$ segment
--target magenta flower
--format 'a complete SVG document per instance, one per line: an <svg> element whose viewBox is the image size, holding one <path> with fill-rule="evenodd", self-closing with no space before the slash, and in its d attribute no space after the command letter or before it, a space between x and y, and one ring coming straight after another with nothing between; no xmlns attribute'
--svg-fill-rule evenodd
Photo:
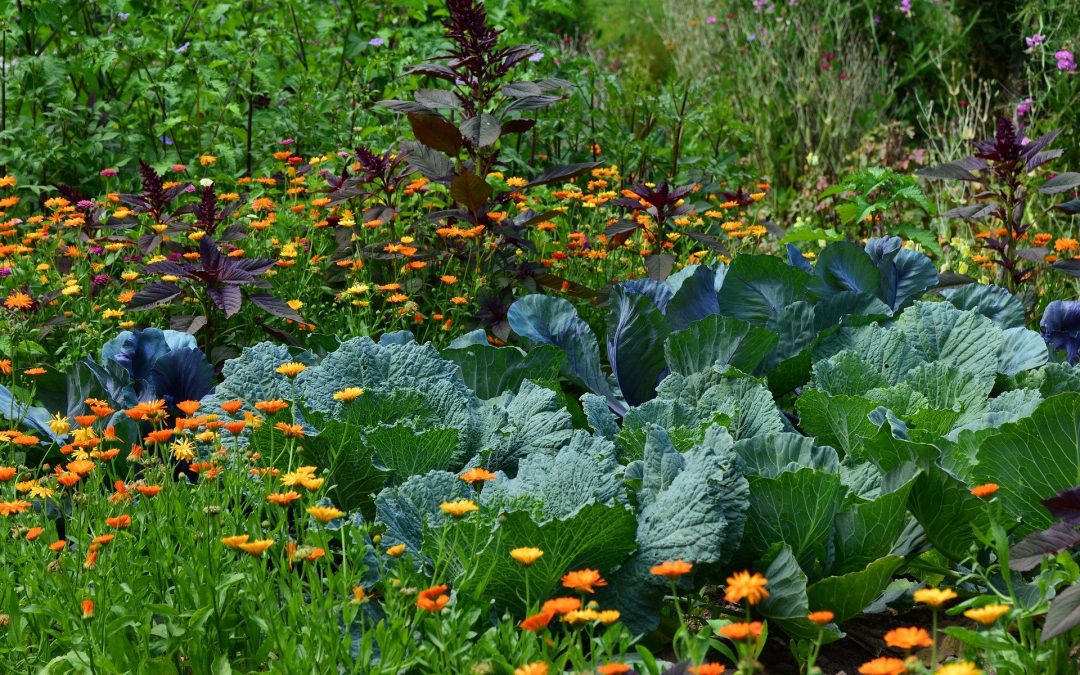
<svg viewBox="0 0 1080 675"><path fill-rule="evenodd" d="M912 7L912 0L901 0L899 6L899 10L902 15L909 17L912 15L913 8Z"/></svg>
<svg viewBox="0 0 1080 675"><path fill-rule="evenodd" d="M118 175L117 169L107 168L100 171L99 175L106 177L113 177Z"/></svg>
<svg viewBox="0 0 1080 675"><path fill-rule="evenodd" d="M717 23L717 17L715 16L710 16L706 18L706 23L709 24L713 24Z"/></svg>
<svg viewBox="0 0 1080 675"><path fill-rule="evenodd" d="M1066 50L1062 50L1055 53L1054 57L1057 59L1057 66L1060 71L1066 71L1071 72L1076 70L1077 66L1074 55L1070 52Z"/></svg>
<svg viewBox="0 0 1080 675"><path fill-rule="evenodd" d="M1025 43L1029 50L1041 44L1045 41L1045 35L1041 34L1035 34L1029 37L1025 37Z"/></svg>
<svg viewBox="0 0 1080 675"><path fill-rule="evenodd" d="M1033 99L1029 97L1017 105L1015 110L1017 118L1021 118L1028 114L1032 110Z"/></svg>

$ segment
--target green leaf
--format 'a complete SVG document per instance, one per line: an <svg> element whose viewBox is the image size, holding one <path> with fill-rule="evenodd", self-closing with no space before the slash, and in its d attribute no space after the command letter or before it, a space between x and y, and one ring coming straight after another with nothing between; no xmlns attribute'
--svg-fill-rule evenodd
<svg viewBox="0 0 1080 675"><path fill-rule="evenodd" d="M874 561L891 553L907 521L907 505L908 496L915 483L913 472L907 472L908 479L901 484L873 499L853 504L837 515L833 529L834 551L830 572L835 575L844 575L864 569Z"/></svg>
<svg viewBox="0 0 1080 675"><path fill-rule="evenodd" d="M840 473L839 457L832 447L815 445L814 439L794 433L774 433L756 436L738 441L734 447L740 459L742 470L745 475L771 478L788 471L796 471L802 468L810 468L829 473Z"/></svg>
<svg viewBox="0 0 1080 675"><path fill-rule="evenodd" d="M456 474L443 471L434 471L425 475L411 477L399 486L382 490L376 498L377 521L386 525L381 544L387 548L403 543L415 555L419 555L423 549L424 533L425 528L439 525L450 518L441 512L439 505L446 501L472 498L474 494L471 488Z"/></svg>
<svg viewBox="0 0 1080 675"><path fill-rule="evenodd" d="M396 478L401 479L439 469L447 469L458 449L458 433L456 429L437 428L418 430L404 424L385 426L367 431L364 435L364 443L370 447L376 467L391 473Z"/></svg>
<svg viewBox="0 0 1080 675"><path fill-rule="evenodd" d="M978 450L977 463L973 472L975 480L980 483L996 483L1001 487L996 497L1007 513L1023 519L1021 533L1049 527L1053 520L1041 502L1062 490L1080 484L1080 394L1063 394L1046 399L1030 417L1001 427L998 433L987 438Z"/></svg>
<svg viewBox="0 0 1080 675"><path fill-rule="evenodd" d="M811 389L805 391L796 403L801 428L809 435L814 437L819 444L831 446L840 450L846 455L854 453L864 440L877 432L879 425L870 420L869 415L879 404L866 398L851 396L831 396L819 390Z"/></svg>
<svg viewBox="0 0 1080 675"><path fill-rule="evenodd" d="M508 393L493 401L490 418L481 422L484 429L484 437L482 441L483 466L492 471L504 471L512 475L517 471L520 460L534 454L555 455L571 438L573 431L573 420L565 406L560 403L559 393L531 382L525 382L516 395Z"/></svg>
<svg viewBox="0 0 1080 675"><path fill-rule="evenodd" d="M514 347L493 347L486 345L471 345L461 348L444 350L442 355L459 365L464 383L482 399L492 399L507 391L516 392L525 380L545 380L557 378L566 354L557 348L549 345L539 345L526 352Z"/></svg>
<svg viewBox="0 0 1080 675"><path fill-rule="evenodd" d="M1023 327L1026 323L1023 303L1006 289L996 285L972 284L966 285L942 290L941 294L954 306L963 310L974 310L990 319L1001 329Z"/></svg>
<svg viewBox="0 0 1080 675"><path fill-rule="evenodd" d="M938 361L978 376L993 378L997 370L999 350L1002 338L1000 330L988 319L975 312L959 310L947 303L937 302L917 302L901 314L893 328L904 333L912 345L928 362Z"/></svg>
<svg viewBox="0 0 1080 675"><path fill-rule="evenodd" d="M881 283L881 276L871 257L861 248L848 242L834 242L822 250L814 267L814 279L811 285L812 291L822 297L835 293L850 291L865 293L876 296Z"/></svg>
<svg viewBox="0 0 1080 675"><path fill-rule="evenodd" d="M665 361L671 371L687 375L706 370L714 366L730 366L743 372L752 372L761 363L777 342L778 336L770 331L739 320L714 315L692 323L687 329L671 333L664 345Z"/></svg>
<svg viewBox="0 0 1080 675"><path fill-rule="evenodd" d="M729 267L719 294L720 314L761 326L787 306L805 298L810 279L806 273L788 265L777 257L764 255L741 255L734 258Z"/></svg>
<svg viewBox="0 0 1080 675"><path fill-rule="evenodd" d="M923 528L927 538L937 551L954 561L962 560L968 556L970 546L975 540L975 527L984 530L989 526L986 516L985 504L970 494L969 487L934 464L917 479L908 500L909 510Z"/></svg>
<svg viewBox="0 0 1080 675"><path fill-rule="evenodd" d="M821 632L824 643L835 641L843 636L838 629L831 625L823 629L809 620L807 616L812 611L832 608L811 606L807 594L807 578L789 547L783 546L762 573L769 581L767 589L771 595L759 604L756 609L761 615L783 630L785 634L794 639L816 640Z"/></svg>
<svg viewBox="0 0 1080 675"><path fill-rule="evenodd" d="M841 507L846 490L841 484L839 474L828 473L805 467L797 471L781 473L771 478L752 476L748 477L750 488L750 505L744 545L748 554L760 556L777 543L787 544L804 569L812 569L815 561L824 560L834 520Z"/></svg>
<svg viewBox="0 0 1080 675"><path fill-rule="evenodd" d="M887 556L871 562L862 569L844 574L825 578L810 585L807 590L808 605L815 610L826 609L834 613L836 623L842 623L856 617L879 597L891 579L893 574L905 560L899 556Z"/></svg>

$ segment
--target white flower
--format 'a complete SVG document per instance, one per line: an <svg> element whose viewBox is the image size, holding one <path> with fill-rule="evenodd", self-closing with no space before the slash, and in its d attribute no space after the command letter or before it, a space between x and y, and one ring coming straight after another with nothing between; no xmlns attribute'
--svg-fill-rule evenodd
<svg viewBox="0 0 1080 675"><path fill-rule="evenodd" d="M205 188L213 185L213 180L208 178L204 178L199 181L200 185Z"/></svg>

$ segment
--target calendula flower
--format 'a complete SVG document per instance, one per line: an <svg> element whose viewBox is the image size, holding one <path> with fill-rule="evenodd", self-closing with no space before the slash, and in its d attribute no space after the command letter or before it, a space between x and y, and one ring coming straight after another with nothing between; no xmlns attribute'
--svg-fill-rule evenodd
<svg viewBox="0 0 1080 675"><path fill-rule="evenodd" d="M510 556L515 560L521 564L527 566L531 565L543 555L544 551L538 548L532 547L521 547L510 550Z"/></svg>
<svg viewBox="0 0 1080 675"><path fill-rule="evenodd" d="M195 458L195 445L189 438L184 438L173 442L170 447L173 455L176 460L185 460L190 461Z"/></svg>
<svg viewBox="0 0 1080 675"><path fill-rule="evenodd" d="M322 523L327 523L333 520L344 516L345 512L333 507L325 506L312 506L307 508L307 512Z"/></svg>
<svg viewBox="0 0 1080 675"><path fill-rule="evenodd" d="M541 609L542 612L552 612L556 614L565 614L578 609L581 607L581 600L575 597L558 597L547 600L543 605Z"/></svg>
<svg viewBox="0 0 1080 675"><path fill-rule="evenodd" d="M420 609L434 613L440 611L449 602L450 597L444 593L448 587L444 584L440 584L423 590L418 593L416 604Z"/></svg>
<svg viewBox="0 0 1080 675"><path fill-rule="evenodd" d="M6 482L10 480L16 476L17 472L16 468L12 466L0 466L0 482Z"/></svg>
<svg viewBox="0 0 1080 675"><path fill-rule="evenodd" d="M738 622L729 624L722 627L717 631L720 635L731 640L757 639L761 636L763 629L762 622Z"/></svg>
<svg viewBox="0 0 1080 675"><path fill-rule="evenodd" d="M880 657L861 665L858 672L862 675L901 675L906 672L907 668L903 660L896 658L884 657Z"/></svg>
<svg viewBox="0 0 1080 675"><path fill-rule="evenodd" d="M827 610L821 610L809 613L807 618L812 622L819 625L826 625L834 620L834 613Z"/></svg>
<svg viewBox="0 0 1080 675"><path fill-rule="evenodd" d="M485 469L477 467L460 474L460 478L464 481L470 484L492 480L496 477L495 474Z"/></svg>
<svg viewBox="0 0 1080 675"><path fill-rule="evenodd" d="M277 422L274 428L280 431L286 436L289 437L303 438L305 435L303 427L298 424L288 424L284 422Z"/></svg>
<svg viewBox="0 0 1080 675"><path fill-rule="evenodd" d="M658 576L662 576L671 579L675 579L690 572L693 566L692 564L679 560L673 561L666 561L658 565L654 565L650 569L651 574Z"/></svg>
<svg viewBox="0 0 1080 675"><path fill-rule="evenodd" d="M608 625L615 622L620 618L621 614L618 610L604 610L598 612L596 620L603 624Z"/></svg>
<svg viewBox="0 0 1080 675"><path fill-rule="evenodd" d="M479 510L477 504L471 500L465 499L444 502L439 505L440 510L454 518L459 519L471 512Z"/></svg>
<svg viewBox="0 0 1080 675"><path fill-rule="evenodd" d="M60 436L67 434L71 427L70 420L58 412L49 420L48 425L53 434Z"/></svg>
<svg viewBox="0 0 1080 675"><path fill-rule="evenodd" d="M933 642L928 632L924 629L920 627L901 627L888 631L884 636L884 641L890 647L906 650L933 646Z"/></svg>
<svg viewBox="0 0 1080 675"><path fill-rule="evenodd" d="M28 295L20 291L15 291L6 297L3 304L7 309L14 310L26 310L33 307L33 299Z"/></svg>
<svg viewBox="0 0 1080 675"><path fill-rule="evenodd" d="M247 542L238 544L235 548L238 548L254 556L260 556L275 543L273 539L266 539Z"/></svg>
<svg viewBox="0 0 1080 675"><path fill-rule="evenodd" d="M609 663L597 667L596 672L600 675L621 675L629 672L632 670L629 665L621 663Z"/></svg>
<svg viewBox="0 0 1080 675"><path fill-rule="evenodd" d="M254 407L258 410L267 414L272 415L289 407L289 404L283 400L279 399L274 399L267 401L261 401L255 402Z"/></svg>
<svg viewBox="0 0 1080 675"><path fill-rule="evenodd" d="M549 669L548 665L543 662L532 662L519 667L514 670L514 675L548 675Z"/></svg>
<svg viewBox="0 0 1080 675"><path fill-rule="evenodd" d="M956 598L957 594L952 590L947 588L943 589L935 588L924 588L914 592L913 596L915 601L933 607L940 607L946 602Z"/></svg>
<svg viewBox="0 0 1080 675"><path fill-rule="evenodd" d="M305 364L297 362L289 362L280 365L274 371L278 373L290 378L295 377L306 370L308 368Z"/></svg>
<svg viewBox="0 0 1080 675"><path fill-rule="evenodd" d="M982 607L969 609L964 612L964 616L985 626L991 625L1011 610L1011 606L1007 604L990 604Z"/></svg>
<svg viewBox="0 0 1080 675"><path fill-rule="evenodd" d="M363 602L366 598L366 593L363 587L353 587L353 597L350 601L351 604L359 604Z"/></svg>
<svg viewBox="0 0 1080 675"><path fill-rule="evenodd" d="M35 368L30 368L23 371L23 374L30 376L38 376L46 374L48 372L45 368L41 367L33 367Z"/></svg>
<svg viewBox="0 0 1080 675"><path fill-rule="evenodd" d="M0 515L7 516L24 513L32 506L31 502L23 500L16 500L12 501L0 501Z"/></svg>
<svg viewBox="0 0 1080 675"><path fill-rule="evenodd" d="M725 669L724 665L719 663L711 662L709 663L704 663L698 666L693 666L688 670L695 675L722 675Z"/></svg>
<svg viewBox="0 0 1080 675"><path fill-rule="evenodd" d="M131 523L131 515L123 514L115 517L106 518L106 524L116 529L123 529L129 527Z"/></svg>
<svg viewBox="0 0 1080 675"><path fill-rule="evenodd" d="M365 392L364 388L356 387L349 387L336 392L333 395L334 400L345 402L350 402L362 396Z"/></svg>
<svg viewBox="0 0 1080 675"><path fill-rule="evenodd" d="M228 413L230 414L234 414L243 407L243 402L239 400L230 400L220 404L220 407Z"/></svg>
<svg viewBox="0 0 1080 675"><path fill-rule="evenodd" d="M994 495L999 489L999 485L992 483L987 483L976 486L970 490L971 494L976 497L982 499L988 499Z"/></svg>
<svg viewBox="0 0 1080 675"><path fill-rule="evenodd" d="M402 543L390 547L386 549L386 554L391 557L399 557L404 554L406 548L406 544Z"/></svg>
<svg viewBox="0 0 1080 675"><path fill-rule="evenodd" d="M561 582L564 587L592 594L594 591L594 587L602 587L607 585L607 581L603 579L598 571L593 569L581 569L583 570L573 571L568 573L562 577Z"/></svg>
<svg viewBox="0 0 1080 675"><path fill-rule="evenodd" d="M752 574L747 571L741 571L726 579L727 585L725 592L725 601L732 603L736 603L745 599L752 606L769 597L769 593L765 587L768 582L766 578L757 572Z"/></svg>
<svg viewBox="0 0 1080 675"><path fill-rule="evenodd" d="M90 599L83 599L81 603L82 614L82 618L85 619L92 618L94 614L94 601Z"/></svg>
<svg viewBox="0 0 1080 675"><path fill-rule="evenodd" d="M520 627L524 630L531 632L536 632L548 626L555 615L552 611L542 611L527 617L520 623Z"/></svg>
<svg viewBox="0 0 1080 675"><path fill-rule="evenodd" d="M32 541L37 539L40 535L44 533L44 528L40 527L32 527L26 532L25 539L28 541Z"/></svg>
<svg viewBox="0 0 1080 675"><path fill-rule="evenodd" d="M137 491L141 494L148 497L152 497L157 495L161 490L163 486L155 485L141 485L136 487Z"/></svg>
<svg viewBox="0 0 1080 675"><path fill-rule="evenodd" d="M201 405L200 402L188 400L186 401L177 402L176 407L189 416L194 415L199 409Z"/></svg>
<svg viewBox="0 0 1080 675"><path fill-rule="evenodd" d="M237 535L221 538L221 543L230 548L237 548L248 541L249 535L244 534L240 535Z"/></svg>
<svg viewBox="0 0 1080 675"><path fill-rule="evenodd" d="M267 500L272 503L281 506L286 506L293 501L300 499L301 495L297 492L293 491L282 493L272 493L267 496Z"/></svg>

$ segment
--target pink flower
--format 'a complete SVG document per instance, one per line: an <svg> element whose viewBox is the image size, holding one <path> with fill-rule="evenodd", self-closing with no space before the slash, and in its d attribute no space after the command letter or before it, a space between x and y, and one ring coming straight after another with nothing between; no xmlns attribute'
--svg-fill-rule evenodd
<svg viewBox="0 0 1080 675"><path fill-rule="evenodd" d="M1077 66L1074 56L1072 53L1066 50L1062 50L1055 53L1054 56L1057 61L1058 70L1071 72L1076 70Z"/></svg>

